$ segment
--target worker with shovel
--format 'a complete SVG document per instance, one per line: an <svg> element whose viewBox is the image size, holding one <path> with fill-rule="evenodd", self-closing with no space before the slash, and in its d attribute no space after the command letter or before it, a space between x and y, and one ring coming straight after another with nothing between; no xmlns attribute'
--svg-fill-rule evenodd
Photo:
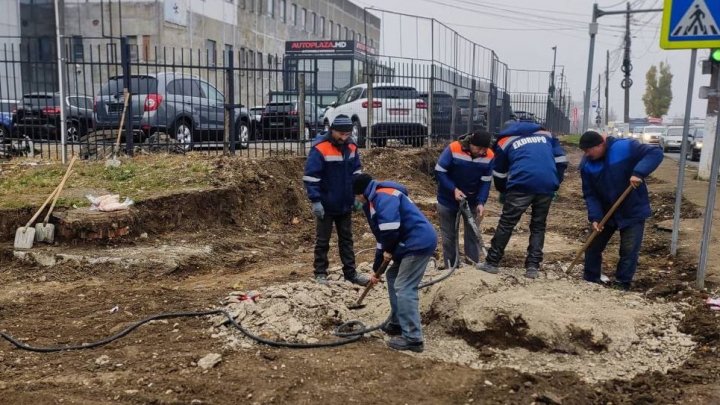
<svg viewBox="0 0 720 405"><path fill-rule="evenodd" d="M408 196L408 192L405 187L397 183L386 181L376 181L366 174L360 174L354 180L353 189L356 201L361 204L369 225L378 243L373 270L377 272L383 261L393 260L387 271L388 290L391 309L390 321L381 329L387 334L393 336L388 343L388 347L398 350L407 350L421 353L424 349L422 329L419 308L418 288L430 259L434 253L437 243L437 239L433 226ZM380 281L377 273L370 278L371 285Z"/></svg>
<svg viewBox="0 0 720 405"><path fill-rule="evenodd" d="M495 159L493 173L495 187L501 194L502 212L485 261L478 265L479 269L493 274L498 273L498 267L513 231L524 212L531 206L530 235L525 262L525 276L532 279L537 278L542 260L547 217L553 197L563 179L568 160L563 149L555 137L536 123L528 122L517 122L501 130L495 149Z"/></svg>
<svg viewBox="0 0 720 405"><path fill-rule="evenodd" d="M364 286L368 284L369 277L356 271L352 234L352 210L354 203L352 184L353 176L361 173L361 165L358 147L350 137L354 124L346 115L338 115L331 124L330 130L314 143L308 155L305 167L303 179L307 193L312 205L312 212L316 219L316 240L314 252L314 271L316 283L327 284L328 258L329 244L334 224L337 230L340 257L343 265L342 270L347 281Z"/></svg>
<svg viewBox="0 0 720 405"><path fill-rule="evenodd" d="M492 138L489 132L482 130L464 136L448 145L441 154L435 167L436 178L438 179L437 208L442 236L443 262L438 268L442 269L459 266L456 248L458 236L455 224L461 200L466 199L474 216L473 220L477 222L483 215L491 184L494 153L489 149ZM479 236L474 233L467 217L464 221L464 251L467 258L474 263L479 263Z"/></svg>
<svg viewBox="0 0 720 405"><path fill-rule="evenodd" d="M583 195L588 209L588 218L593 228L598 234L586 250L584 264L584 279L591 282L601 283L602 254L609 240L616 231L620 231L620 257L617 263L614 286L626 290L630 288L637 266L637 262L642 241L645 221L651 214L647 187L643 180L659 166L663 159L662 149L656 146L641 144L635 140L605 137L594 131L587 131L580 137L579 146L584 152L584 157L580 165ZM623 193L630 183L635 189L625 199L604 225L600 225L603 216Z"/></svg>

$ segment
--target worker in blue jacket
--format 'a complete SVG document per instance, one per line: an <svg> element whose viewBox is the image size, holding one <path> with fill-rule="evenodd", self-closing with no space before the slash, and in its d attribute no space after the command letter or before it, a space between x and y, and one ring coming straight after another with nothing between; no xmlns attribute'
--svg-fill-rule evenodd
<svg viewBox="0 0 720 405"><path fill-rule="evenodd" d="M564 151L555 137L536 123L523 121L508 125L500 132L495 149L495 160L493 174L495 187L501 193L502 211L485 263L479 264L478 268L490 273L497 273L499 264L504 255L504 251L515 227L526 210L532 206L529 244L525 261L525 276L532 279L537 278L543 255L544 240L547 218L552 200L564 178L564 174L568 161Z"/></svg>
<svg viewBox="0 0 720 405"><path fill-rule="evenodd" d="M316 283L327 284L329 242L334 224L337 230L340 257L343 265L342 270L346 280L359 285L367 285L369 277L356 271L355 257L353 247L351 215L354 202L352 191L352 177L362 172L359 151L350 137L353 125L352 121L345 115L338 115L333 121L329 131L314 143L307 157L303 179L308 197L312 205L312 212L316 219L316 240L314 252L314 272Z"/></svg>
<svg viewBox="0 0 720 405"><path fill-rule="evenodd" d="M393 260L386 273L391 311L390 321L381 329L392 337L388 344L392 349L422 352L424 348L422 329L419 308L418 288L430 259L433 255L437 244L437 238L433 226L410 199L406 188L398 183L374 181L371 176L364 173L355 177L353 186L355 198L362 206L370 227L378 243L373 270L377 271L383 260ZM373 274L369 282L374 284L379 281Z"/></svg>
<svg viewBox="0 0 720 405"><path fill-rule="evenodd" d="M619 230L620 234L620 255L615 274L615 285L622 289L629 289L636 271L638 258L643 238L645 220L651 215L647 186L644 181L660 164L663 159L662 149L656 146L639 144L636 140L605 137L594 131L587 131L580 137L579 146L584 152L584 157L580 165L583 195L588 209L588 217L593 229L599 233L585 252L584 279L591 282L601 282L602 253L613 234ZM636 188L627 197L602 228L600 223L605 214L630 184Z"/></svg>
<svg viewBox="0 0 720 405"><path fill-rule="evenodd" d="M437 207L442 237L443 259L442 269L459 264L456 249L458 235L454 225L459 209L459 202L465 198L475 216L474 221L482 218L491 185L494 153L490 149L492 137L487 131L481 130L464 136L448 145L440 155L435 170L438 186L437 197L438 203ZM471 229L468 219L464 219L464 250L466 257L474 263L479 262L479 238Z"/></svg>

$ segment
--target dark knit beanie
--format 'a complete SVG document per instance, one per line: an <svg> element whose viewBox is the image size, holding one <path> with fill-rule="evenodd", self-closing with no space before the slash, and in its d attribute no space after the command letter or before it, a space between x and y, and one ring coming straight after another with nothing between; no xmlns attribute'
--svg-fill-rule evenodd
<svg viewBox="0 0 720 405"><path fill-rule="evenodd" d="M579 149L585 150L596 146L602 144L604 140L602 136L598 132L590 130L582 134L579 141Z"/></svg>
<svg viewBox="0 0 720 405"><path fill-rule="evenodd" d="M370 183L373 179L369 174L361 173L353 177L353 195L362 195Z"/></svg>
<svg viewBox="0 0 720 405"><path fill-rule="evenodd" d="M469 144L479 147L484 147L486 148L491 146L492 137L490 133L484 130L480 130L472 133L469 140Z"/></svg>

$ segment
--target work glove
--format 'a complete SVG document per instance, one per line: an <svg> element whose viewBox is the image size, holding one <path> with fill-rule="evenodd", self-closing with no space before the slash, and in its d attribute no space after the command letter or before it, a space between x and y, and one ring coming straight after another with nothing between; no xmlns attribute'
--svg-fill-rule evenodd
<svg viewBox="0 0 720 405"><path fill-rule="evenodd" d="M504 204L505 202L505 193L500 193L499 196L499 200L500 204Z"/></svg>
<svg viewBox="0 0 720 405"><path fill-rule="evenodd" d="M553 194L552 201L557 201L557 200L559 197L559 195L557 191L556 190Z"/></svg>
<svg viewBox="0 0 720 405"><path fill-rule="evenodd" d="M324 214L325 214L324 208L321 202L315 202L313 203L312 204L312 210L313 214L318 220L322 220L324 218Z"/></svg>

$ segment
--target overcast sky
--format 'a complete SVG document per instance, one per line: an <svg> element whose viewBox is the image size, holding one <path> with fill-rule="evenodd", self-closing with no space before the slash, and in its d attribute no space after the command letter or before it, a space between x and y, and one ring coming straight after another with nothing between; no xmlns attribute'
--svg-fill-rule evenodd
<svg viewBox="0 0 720 405"><path fill-rule="evenodd" d="M551 70L553 61L552 46L557 46L557 65L563 65L574 100L581 101L585 86L589 45L588 24L591 20L594 0L352 0L359 5L432 18L444 23L472 41L492 49L513 69ZM659 46L659 33L662 13L650 13L634 14L631 21L632 43L633 84L630 94L630 117L644 117L645 113L642 97L645 90L645 74L651 66L662 61L669 64L673 75L673 100L668 115L672 117L684 114L689 71L690 50L662 50ZM621 121L623 114L624 92L620 85L623 74L621 70L625 17L621 15L602 16L596 42L592 89L597 89L598 73L605 73L606 51L610 50L610 108ZM402 53L409 57L430 37L422 23L415 24L410 18L400 18L385 14L386 25L404 25L402 39L383 37L385 52L392 54ZM705 117L706 102L697 98L697 87L709 84L709 75L701 75L698 65L695 79L692 115ZM664 0L631 0L632 9L662 8ZM599 0L601 10L624 10L627 3L614 0ZM708 50L698 50L698 62L708 56ZM591 98L597 99L596 91Z"/></svg>

